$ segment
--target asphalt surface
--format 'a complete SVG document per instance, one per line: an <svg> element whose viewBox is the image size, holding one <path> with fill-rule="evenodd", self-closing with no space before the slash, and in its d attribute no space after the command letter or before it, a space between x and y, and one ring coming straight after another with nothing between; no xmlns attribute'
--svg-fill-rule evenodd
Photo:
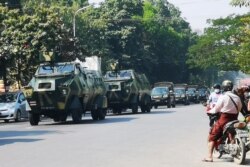
<svg viewBox="0 0 250 167"><path fill-rule="evenodd" d="M129 112L118 115L109 114L104 121L92 121L91 117L87 114L80 124L73 124L69 117L67 123L55 123L50 119L43 119L38 126L30 126L28 121L4 123L0 121L0 167L204 167L208 166L225 167L235 167L236 165L228 155L220 159L214 159L213 163L204 162L200 161L206 156L207 150L206 141L209 128L208 125L208 119L204 111L206 109L200 104L192 104L188 106L178 105L174 108L159 107L158 109L152 109L152 113L138 114L132 114ZM250 165L250 153L247 153L246 166Z"/></svg>

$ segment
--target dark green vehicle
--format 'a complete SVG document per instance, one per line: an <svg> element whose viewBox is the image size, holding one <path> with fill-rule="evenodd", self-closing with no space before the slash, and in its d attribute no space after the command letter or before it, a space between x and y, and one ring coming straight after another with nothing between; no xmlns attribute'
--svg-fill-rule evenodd
<svg viewBox="0 0 250 167"><path fill-rule="evenodd" d="M175 101L174 84L171 82L158 82L154 84L154 87L151 92L151 98L152 104L156 109L159 106L166 105L169 109L172 105L172 107L175 107L176 103Z"/></svg>
<svg viewBox="0 0 250 167"><path fill-rule="evenodd" d="M133 70L121 70L116 72L112 71L108 71L104 77L104 81L106 85L107 92L108 104L109 109L111 109L113 113L118 114L119 114L129 108L132 109L133 114L138 112L138 107L140 106L142 112L150 112L151 110L150 84L148 80L144 74L138 74Z"/></svg>
<svg viewBox="0 0 250 167"><path fill-rule="evenodd" d="M29 86L25 88L26 96L30 106L31 110L29 114L29 120L31 125L38 125L40 120L40 116L43 115L52 118L55 122L62 121L66 121L68 115L71 115L74 123L78 123L82 120L82 115L87 111L91 111L91 113L93 120L100 120L105 119L107 106L106 89L103 81L102 76L98 71L92 71L84 69L79 63L73 62L62 62L51 64L49 63L41 64L38 68L33 78L29 84Z"/></svg>

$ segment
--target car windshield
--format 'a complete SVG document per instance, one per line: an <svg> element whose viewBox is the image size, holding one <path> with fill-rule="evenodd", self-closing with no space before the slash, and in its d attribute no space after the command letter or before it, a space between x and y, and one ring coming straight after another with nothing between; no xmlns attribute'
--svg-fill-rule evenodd
<svg viewBox="0 0 250 167"><path fill-rule="evenodd" d="M185 94L185 89L183 88L176 88L174 89L176 94Z"/></svg>
<svg viewBox="0 0 250 167"><path fill-rule="evenodd" d="M118 78L123 79L130 79L132 76L132 72L130 71L125 70L125 71L114 72L108 71L106 75L105 74L105 78L110 80Z"/></svg>
<svg viewBox="0 0 250 167"><path fill-rule="evenodd" d="M187 92L191 94L195 93L196 91L196 89L194 88L188 88Z"/></svg>
<svg viewBox="0 0 250 167"><path fill-rule="evenodd" d="M55 66L45 65L40 66L38 70L38 75L42 75L55 74L60 74L69 73L74 71L74 67L73 64L56 64Z"/></svg>
<svg viewBox="0 0 250 167"><path fill-rule="evenodd" d="M15 93L7 93L5 94L1 94L0 97L0 103L2 103L15 102L17 97L17 94Z"/></svg>
<svg viewBox="0 0 250 167"><path fill-rule="evenodd" d="M157 88L153 88L152 93L152 95L160 95L165 94L169 92L168 88L164 88L158 87Z"/></svg>

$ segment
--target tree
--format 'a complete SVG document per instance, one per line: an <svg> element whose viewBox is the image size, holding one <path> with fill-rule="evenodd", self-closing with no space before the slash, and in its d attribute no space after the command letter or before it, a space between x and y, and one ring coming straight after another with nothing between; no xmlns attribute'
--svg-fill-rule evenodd
<svg viewBox="0 0 250 167"><path fill-rule="evenodd" d="M239 45L241 41L240 38L242 34L241 30L238 28L243 25L241 21L242 16L227 16L229 17L211 20L212 26L206 29L204 34L198 38L197 43L189 48L189 56L188 63L191 67L198 68L207 69L211 67L215 67L219 70L239 70L240 68L236 61L237 60L236 55L231 51L239 49Z"/></svg>
<svg viewBox="0 0 250 167"><path fill-rule="evenodd" d="M232 0L231 3L232 5L236 6L240 6L240 7L244 6L248 7L246 6L250 6L250 0Z"/></svg>
<svg viewBox="0 0 250 167"><path fill-rule="evenodd" d="M52 6L47 6L41 5L36 8L37 13L32 13L33 9L29 7L30 8L23 8L22 11L18 10L11 10L5 9L1 11L1 15L5 15L4 16L1 23L5 25L4 31L2 31L0 41L0 51L1 55L6 57L5 59L11 62L7 68L7 77L10 82L14 82L15 80L23 82L28 81L33 74L36 66L39 61L39 56L45 52L50 51L57 53L61 53L60 56L68 60L72 59L71 55L68 57L62 56L65 54L56 51L65 43L69 43L69 31L64 25L60 17L60 12L61 8L56 7Z"/></svg>

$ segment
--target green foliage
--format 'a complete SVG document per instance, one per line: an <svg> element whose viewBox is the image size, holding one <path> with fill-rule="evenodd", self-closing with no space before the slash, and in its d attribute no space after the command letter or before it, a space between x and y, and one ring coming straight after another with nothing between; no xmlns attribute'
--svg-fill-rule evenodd
<svg viewBox="0 0 250 167"><path fill-rule="evenodd" d="M216 66L220 70L239 70L240 68L236 62L236 55L231 51L239 49L239 45L241 42L242 31L239 28L243 25L241 21L241 16L227 16L229 17L213 20L211 20L212 26L206 29L204 35L199 37L196 44L189 48L189 56L188 63L191 68L197 68L207 69L210 67Z"/></svg>
<svg viewBox="0 0 250 167"><path fill-rule="evenodd" d="M0 41L0 52L2 57L4 57L4 60L11 62L9 67L7 65L7 71L8 79L12 82L17 79L18 80L23 79L23 82L28 81L34 72L34 69L38 62L38 58L41 53L48 51L52 51L57 52L60 47L63 46L63 42L68 43L69 39L69 31L65 28L63 23L59 16L60 16L60 10L62 10L57 7L51 6L45 6L41 5L35 9L29 8L23 8L22 12L18 10L7 10L6 8L1 10L1 17L5 16L1 22L5 27L1 34ZM31 10L36 11L36 13L30 13ZM66 55L61 52L61 57ZM71 59L70 58L66 56L67 59Z"/></svg>
<svg viewBox="0 0 250 167"><path fill-rule="evenodd" d="M231 4L235 6L240 6L240 7L244 6L248 7L246 6L250 6L250 0L231 0Z"/></svg>

